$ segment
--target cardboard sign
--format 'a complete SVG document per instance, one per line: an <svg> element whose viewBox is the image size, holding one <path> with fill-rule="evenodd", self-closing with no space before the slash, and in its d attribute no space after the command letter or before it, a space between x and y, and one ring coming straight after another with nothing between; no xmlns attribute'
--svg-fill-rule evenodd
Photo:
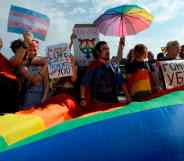
<svg viewBox="0 0 184 161"><path fill-rule="evenodd" d="M73 73L72 72L71 57L70 59L71 53L69 49L68 50L68 45L64 43L62 44L53 45L48 47L47 47L48 65L49 77L50 79L64 77L72 76Z"/></svg>
<svg viewBox="0 0 184 161"><path fill-rule="evenodd" d="M165 83L167 89L170 89L176 87L183 86L184 84L184 60L173 60L171 61L161 61L160 64L163 74Z"/></svg>
<svg viewBox="0 0 184 161"><path fill-rule="evenodd" d="M74 53L77 59L78 64L81 66L88 66L89 64L93 59L92 51L96 44L99 40L99 34L95 25L91 24L76 24L73 29L74 33L77 37L78 38L74 40Z"/></svg>

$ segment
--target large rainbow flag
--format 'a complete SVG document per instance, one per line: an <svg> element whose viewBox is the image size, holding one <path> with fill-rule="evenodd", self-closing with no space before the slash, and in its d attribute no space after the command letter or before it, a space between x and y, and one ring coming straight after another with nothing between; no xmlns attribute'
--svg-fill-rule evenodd
<svg viewBox="0 0 184 161"><path fill-rule="evenodd" d="M184 91L180 90L143 102L133 102L130 104L104 111L96 112L73 119L70 118L67 114L67 108L61 108L62 104L50 104L51 107L47 107L44 109L39 108L35 110L25 112L19 112L15 114L8 114L0 116L0 161L32 161L34 160L43 161L120 161L124 160L129 161L184 161L184 129L183 125L184 119ZM64 122L63 120L69 120Z"/></svg>

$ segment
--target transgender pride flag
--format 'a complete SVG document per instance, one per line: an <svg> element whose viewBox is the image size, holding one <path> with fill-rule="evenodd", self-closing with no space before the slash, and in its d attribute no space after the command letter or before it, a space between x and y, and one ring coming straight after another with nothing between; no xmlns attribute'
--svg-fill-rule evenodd
<svg viewBox="0 0 184 161"><path fill-rule="evenodd" d="M49 25L49 19L47 16L37 12L24 8L12 5L10 9L10 11L8 21L8 32L18 33L22 33L26 31L30 31L33 33L34 37L44 41L47 34Z"/></svg>

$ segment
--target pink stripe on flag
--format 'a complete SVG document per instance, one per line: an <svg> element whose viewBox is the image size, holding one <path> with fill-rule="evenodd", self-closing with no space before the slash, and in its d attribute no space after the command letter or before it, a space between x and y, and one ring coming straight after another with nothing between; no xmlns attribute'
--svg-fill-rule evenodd
<svg viewBox="0 0 184 161"><path fill-rule="evenodd" d="M45 25L47 28L49 26L49 22L46 20L36 17L24 14L12 11L10 12L10 16L14 16L27 19L34 22L38 22Z"/></svg>
<svg viewBox="0 0 184 161"><path fill-rule="evenodd" d="M15 21L12 21L8 23L8 26L11 27L19 28L23 28L27 30L31 31L35 33L38 33L42 35L46 35L47 33L47 31L39 28L32 28L31 26L21 23L19 23Z"/></svg>

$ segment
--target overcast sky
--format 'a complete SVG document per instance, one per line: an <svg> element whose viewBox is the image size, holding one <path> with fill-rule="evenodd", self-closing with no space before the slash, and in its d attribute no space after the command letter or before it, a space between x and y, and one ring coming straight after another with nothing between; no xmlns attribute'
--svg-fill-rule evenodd
<svg viewBox="0 0 184 161"><path fill-rule="evenodd" d="M12 4L16 5L37 11L47 15L50 19L50 25L46 41L40 42L41 44L40 50L43 56L45 53L44 49L48 45L64 42L69 42L70 35L74 24L79 23L91 23L101 14L107 9L109 8L127 3L138 4L150 10L150 11L154 17L154 20L150 28L136 35L127 37L126 40L127 45L125 51L125 55L128 51L128 50L138 43L144 43L152 51L156 54L160 51L160 47L165 46L166 42L172 40L178 40L182 44L184 44L184 14L183 10L184 6L184 0L1 0L0 11L0 35L3 39L5 44L3 50L7 57L10 57L12 54L9 48L10 42L15 39L20 37L20 35L15 34L7 32L7 26L8 16L11 3ZM100 36L100 39L108 42L111 49L111 55L115 55L117 48L118 38L114 37Z"/></svg>

